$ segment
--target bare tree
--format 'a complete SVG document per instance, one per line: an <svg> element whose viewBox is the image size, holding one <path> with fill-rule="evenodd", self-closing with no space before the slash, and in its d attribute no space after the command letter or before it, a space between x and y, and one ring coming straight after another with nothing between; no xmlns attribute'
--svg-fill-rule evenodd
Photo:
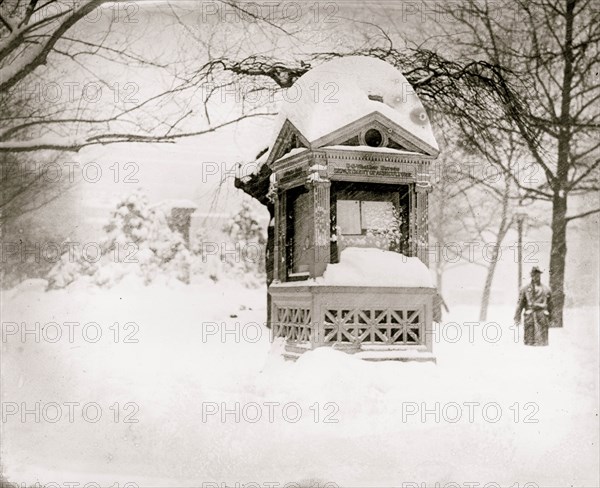
<svg viewBox="0 0 600 488"><path fill-rule="evenodd" d="M29 152L43 150L77 151L91 145L130 142L173 142L180 138L201 135L238 122L244 118L269 115L268 111L239 113L224 120L210 121L206 108L210 95L205 89L225 86L214 76L223 66L221 59L213 56L205 41L199 48L203 51L192 67L182 53L174 58L171 53L145 55L146 45L136 37L151 34L140 26L134 34L130 27L140 19L130 18L141 7L135 2L120 1L112 3L107 15L98 12L109 0L15 0L11 2L4 0L0 5L0 152ZM114 102L94 103L70 96L50 103L39 94L53 85L68 92L79 82L64 77L65 68L81 71L92 84L114 94ZM140 77L152 76L153 86L142 94L138 84L131 82L122 87L110 82L93 64L102 59L106 65L119 65L147 70ZM181 21L174 6L168 4L164 7L177 25ZM19 100L19 113L15 115L14 100ZM175 30L185 30L183 25Z"/></svg>
<svg viewBox="0 0 600 488"><path fill-rule="evenodd" d="M502 255L502 244L512 224L511 199L511 191L513 187L509 177L505 174L501 174L501 185L492 185L488 184L479 186L470 192L465 192L464 197L467 203L468 212L459 219L465 228L466 233L476 239L481 248L468 257L472 262L486 269L486 276L481 297L479 320L484 322L487 318L487 313L490 300L493 280L498 263Z"/></svg>
<svg viewBox="0 0 600 488"><path fill-rule="evenodd" d="M470 256L463 254L463 242L472 240L472 235L467 232L461 216L468 213L468 200L465 196L479 183L472 179L463 166L467 156L461 148L459 135L452 132L451 128L443 120L437 120L437 126L442 128L437 136L441 151L433 166L433 190L431 196L429 208L429 221L430 237L434 247L434 252L429 254L434 258L430 265L435 273L438 292L442 296L444 292L443 284L445 272L453 268L466 265L470 260Z"/></svg>
<svg viewBox="0 0 600 488"><path fill-rule="evenodd" d="M24 215L38 210L60 196L71 185L68 180L57 178L52 173L53 164L56 164L56 156L48 155L49 162L42 166L39 161L19 155L5 153L0 155L0 206L0 228L4 228L7 224Z"/></svg>
<svg viewBox="0 0 600 488"><path fill-rule="evenodd" d="M220 2L243 12L253 28L227 42L219 42L218 32L227 26L201 26L211 31L207 39L184 23L180 4L167 5L181 34L193 40L206 56L191 67L148 58L127 48L117 49L108 42L112 22L91 41L85 38L79 24L105 1L85 0L70 4L63 0L16 0L0 2L0 152L29 152L44 149L77 151L90 145L124 142L172 142L180 138L203 134L248 118L272 113L271 107L244 103L239 111L224 118L210 118L208 107L218 89L256 80L255 92L276 92L289 86L313 66L334 57L359 54L381 58L400 68L425 104L445 114L459 126L466 140L487 157L502 134L515 134L546 179L541 185L524 184L509 168L504 168L527 197L553 203L551 269L551 282L558 326L562 323L563 292L567 223L598 211L595 207L575 215L567 215L567 197L597 190L596 174L600 163L596 155L600 145L592 138L600 116L593 108L600 96L594 77L599 61L600 20L591 0L515 0L513 9L516 17L498 16L486 0L465 0L448 11L461 35L452 39L465 50L454 60L447 41L443 51L427 49L423 45L395 47L393 38L381 27L365 22L357 24L365 42L349 42L331 49L289 49L303 45L307 36L297 24L291 30L282 19L262 18L237 1ZM126 64L139 64L160 70L165 82L134 104L117 104L100 112L93 107L54 106L43 110L31 99L18 116L4 116L20 86L43 73L59 57L87 68L86 60L100 56ZM255 196L268 178L268 169L237 185ZM264 51L252 40L257 34L267 41L284 36L288 41L283 49Z"/></svg>
<svg viewBox="0 0 600 488"><path fill-rule="evenodd" d="M486 91L494 94L494 104L498 109L497 113L464 114L459 118L462 129L474 146L507 173L528 198L550 202L552 206L550 273L555 326L562 326L568 223L600 211L593 207L572 215L567 213L569 197L599 191L598 172L600 161L598 157L600 112L595 108L600 100L600 86L596 80L600 62L600 12L591 0L515 0L508 13L498 13L498 5L488 1L466 0L446 12L455 20L457 34L452 38L464 48L463 55L484 60L493 67L498 85ZM499 138L516 137L543 176L540 184L526 184L502 161L494 157L493 150Z"/></svg>
<svg viewBox="0 0 600 488"><path fill-rule="evenodd" d="M437 252L433 266L436 273L438 288L441 292L443 273L453 267L471 264L485 269L485 278L480 301L480 321L487 320L487 313L492 294L492 286L497 266L502 258L508 255L502 251L504 241L514 222L514 208L522 199L522 192L514 183L510 173L502 171L497 165L487 160L486 155L476 152L471 144L465 144L460 133L442 121L443 133L439 136L442 143L442 151L436 162L435 181L431 202L429 228L437 246L442 246L443 252ZM494 148L493 155L512 171L517 173L523 151L512 137Z"/></svg>
<svg viewBox="0 0 600 488"><path fill-rule="evenodd" d="M506 236L516 221L515 208L524 201L524 192L514 182L514 176L523 170L523 159L524 149L513 135L509 134L506 140L499 139L497 144L489 148L486 154L475 153L475 157L480 156L481 160L473 159L473 154L466 155L465 161L470 161L470 167L479 167L477 172L464 167L460 170L464 177L473 183L468 191L463 192L467 210L460 218L467 234L480 242L484 250L474 262L486 268L486 276L480 302L480 321L486 321L493 281L498 263L502 256L502 245Z"/></svg>
<svg viewBox="0 0 600 488"><path fill-rule="evenodd" d="M188 20L198 9L185 4L167 3L161 13L170 15L176 28L179 58L173 59L170 53L158 58L146 54L146 44L138 39L136 43L120 37L115 41L110 34L133 36L128 21L130 2L120 1L110 5L124 5L121 17L104 16L102 25L89 21L100 16L95 12L108 0L87 0L76 2L69 0L15 0L9 4L4 0L0 5L0 93L0 152L28 152L46 149L76 151L91 145L128 142L173 142L180 138L201 135L250 117L273 115L272 106L242 102L241 109L225 118L212 118L209 112L210 103L225 90L255 82L250 94L255 98L259 92L273 93L291 86L295 80L314 66L334 57L349 55L377 56L401 68L426 103L445 108L467 106L462 101L469 99L471 110L481 109L485 104L476 98L476 86L495 84L495 74L486 62L472 61L465 63L450 61L420 46L397 49L384 29L367 22L350 22L344 29L361 32L365 38L354 41L348 35L348 43L331 51L318 50L319 42L306 42L314 33L286 20L256 14L242 2L223 0L219 3L241 13L240 21L228 26L227 22L203 23L201 30L190 25ZM164 79L153 91L139 100L126 97L106 106L72 103L45 105L26 88L36 82L54 82L66 68L61 63L70 63L69 67L78 67L100 84L111 89L110 82L91 66L97 58L123 65L154 69L153 79ZM5 109L14 103L15 94L24 101L18 117ZM270 42L273 47L266 52L258 47L263 42ZM275 48L278 38L285 38L284 48ZM186 56L188 46L194 55ZM140 29L142 39L146 32Z"/></svg>

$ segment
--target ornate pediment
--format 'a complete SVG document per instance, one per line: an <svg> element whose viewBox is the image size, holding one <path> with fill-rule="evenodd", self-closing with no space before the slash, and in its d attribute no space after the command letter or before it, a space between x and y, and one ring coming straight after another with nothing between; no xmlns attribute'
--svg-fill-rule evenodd
<svg viewBox="0 0 600 488"><path fill-rule="evenodd" d="M276 140L267 158L267 164L269 164L285 155L295 148L303 148L301 147L309 148L310 145L306 138L300 132L289 120L286 120L282 127Z"/></svg>
<svg viewBox="0 0 600 488"><path fill-rule="evenodd" d="M439 152L438 150L378 112L374 112L311 143L311 148L316 149L321 147L339 145L358 146L385 147L424 154L435 157Z"/></svg>
<svg viewBox="0 0 600 488"><path fill-rule="evenodd" d="M330 146L369 146L375 149L380 148L388 148L431 156L436 156L439 151L418 137L401 127L393 121L378 112L373 112L314 141L310 142L290 121L286 119L266 162L270 164L296 148L305 147L312 150Z"/></svg>

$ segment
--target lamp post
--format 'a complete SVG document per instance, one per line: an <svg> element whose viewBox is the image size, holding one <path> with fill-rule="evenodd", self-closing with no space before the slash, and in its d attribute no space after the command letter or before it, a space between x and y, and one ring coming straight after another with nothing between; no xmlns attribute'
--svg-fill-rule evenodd
<svg viewBox="0 0 600 488"><path fill-rule="evenodd" d="M518 244L517 252L518 254L518 290L520 290L522 285L522 242L523 228L525 220L527 216L526 208L522 204L520 201L515 213L515 217L517 222Z"/></svg>

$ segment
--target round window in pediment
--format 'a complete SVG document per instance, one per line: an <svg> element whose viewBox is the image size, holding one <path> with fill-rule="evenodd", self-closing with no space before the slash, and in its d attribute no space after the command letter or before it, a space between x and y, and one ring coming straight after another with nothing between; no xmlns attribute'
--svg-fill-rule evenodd
<svg viewBox="0 0 600 488"><path fill-rule="evenodd" d="M365 132L364 136L364 140L367 145L371 147L381 147L384 143L384 137L382 133L377 129L371 128Z"/></svg>

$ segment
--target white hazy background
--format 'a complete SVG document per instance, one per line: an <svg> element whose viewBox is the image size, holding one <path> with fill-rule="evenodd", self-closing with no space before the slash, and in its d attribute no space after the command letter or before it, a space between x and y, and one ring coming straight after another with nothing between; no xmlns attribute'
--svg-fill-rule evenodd
<svg viewBox="0 0 600 488"><path fill-rule="evenodd" d="M499 343L442 340L435 345L439 364L367 364L334 351L319 351L293 364L283 363L263 326L256 342L202 336L206 322L218 324L219 332L237 322L263 324L265 317L265 289L249 290L233 283L137 288L124 283L107 292L84 288L44 292L42 284L32 281L3 295L3 321L96 321L104 326L131 321L141 324L138 344L42 343L24 348L16 341L3 344L2 378L3 398L16 402L57 401L100 402L107 416L100 424L60 422L56 424L5 423L2 434L2 464L8 480L26 483L96 482L104 486L133 482L140 486L200 486L208 482L228 484L302 481L334 482L341 486L399 486L404 483L494 482L506 487L531 482L540 487L598 487L598 229L597 216L570 226L566 288L575 303L567 310L564 330L550 330L551 348L532 351L515 342L507 332ZM122 144L87 148L67 157L81 166L93 161L103 167L103 176L97 184L81 181L42 210L23 219L23 225L84 242L99 239L112 209L120 197L140 187L154 204L166 199L190 199L199 205L194 225L212 217L220 225L238 206L244 195L233 186L233 177L213 173L214 163L228 169L253 159L271 137L271 118L248 120L222 130L170 144ZM435 22L424 20L400 21L401 2L335 2L340 23L309 25L302 39L256 37L255 50L269 52L325 51L362 35L348 19L380 26L416 44L435 32ZM170 8L159 2L141 2L136 24L113 24L115 49L124 39L158 59L180 58L191 65L205 60L204 46L181 35L181 26L170 17ZM339 408L339 423L316 423L306 416L299 423L201 422L202 402L299 402L306 413L313 402L334 402ZM505 415L500 423L403 422L398 407L403 402L499 402ZM452 311L445 321L463 322L476 319L485 270L467 264L449 271L444 276L445 299ZM158 70L101 62L85 68L67 61L49 66L70 80L86 80L89 69L113 82L137 84L142 98L170 81ZM509 330L517 291L517 265L512 259L502 259L494 278L489 319ZM234 39L240 24L206 23L181 15L199 39ZM115 402L139 404L139 424L111 423L107 407ZM548 270L550 227L526 233L525 241L539 243L538 266ZM512 423L510 405L536 401L538 423ZM133 161L138 166L137 183L114 183L109 166ZM221 105L212 107L214 120L225 119L237 110L233 94ZM106 22L79 26L92 38L105 34ZM191 120L193 127L206 127L206 119ZM512 231L505 240L507 246L517 241ZM261 210L266 225L269 213Z"/></svg>

